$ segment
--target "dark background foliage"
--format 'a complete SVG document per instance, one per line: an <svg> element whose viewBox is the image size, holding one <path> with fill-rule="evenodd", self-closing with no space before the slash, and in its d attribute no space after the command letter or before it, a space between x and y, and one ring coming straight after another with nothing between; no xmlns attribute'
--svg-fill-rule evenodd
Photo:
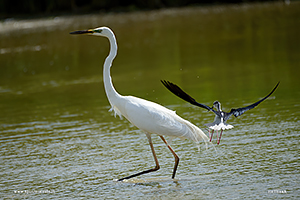
<svg viewBox="0 0 300 200"><path fill-rule="evenodd" d="M49 15L62 14L75 14L86 13L95 12L93 13L102 12L124 12L140 10L148 10L172 7L193 6L198 5L221 4L235 3L258 2L262 2L265 0L228 0L224 1L216 0L124 0L58 0L0 0L0 18L25 17L36 17Z"/></svg>

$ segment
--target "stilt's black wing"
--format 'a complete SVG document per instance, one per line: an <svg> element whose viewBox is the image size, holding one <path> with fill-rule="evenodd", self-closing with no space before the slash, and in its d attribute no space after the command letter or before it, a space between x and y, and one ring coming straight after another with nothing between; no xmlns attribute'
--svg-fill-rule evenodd
<svg viewBox="0 0 300 200"><path fill-rule="evenodd" d="M237 117L241 115L245 112L256 107L259 104L266 99L275 91L278 86L280 82L277 83L277 84L269 94L260 100L248 106L242 108L232 109L231 110L229 114L233 114L236 118Z"/></svg>
<svg viewBox="0 0 300 200"><path fill-rule="evenodd" d="M211 111L216 112L212 108L206 105L196 102L196 100L186 93L178 86L177 85L170 82L169 81L161 80L161 81L165 87L169 90L174 94L184 100L194 105L207 109L209 111Z"/></svg>

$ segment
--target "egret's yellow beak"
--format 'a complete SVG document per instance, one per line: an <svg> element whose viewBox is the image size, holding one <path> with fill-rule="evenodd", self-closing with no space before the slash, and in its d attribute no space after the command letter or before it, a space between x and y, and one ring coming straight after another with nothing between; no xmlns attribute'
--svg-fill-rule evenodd
<svg viewBox="0 0 300 200"><path fill-rule="evenodd" d="M94 33L93 29L88 29L90 30L83 30L70 32L70 34L90 34Z"/></svg>

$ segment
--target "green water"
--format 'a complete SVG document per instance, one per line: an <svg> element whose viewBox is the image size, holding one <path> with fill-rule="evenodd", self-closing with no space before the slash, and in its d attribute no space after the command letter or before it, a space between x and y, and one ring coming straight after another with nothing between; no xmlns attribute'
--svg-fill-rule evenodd
<svg viewBox="0 0 300 200"><path fill-rule="evenodd" d="M0 23L0 143L1 187L0 196L4 198L52 199L59 198L92 198L115 199L133 198L156 199L280 199L296 199L300 197L299 176L300 60L300 3L287 5L280 3L187 8L125 14L90 15L19 21L10 20ZM102 66L110 48L106 38L68 35L71 31L97 27L108 26L116 33L119 49L111 71L115 87L122 95L133 95L162 104L198 126L207 133L203 124L212 122L214 115L184 102L166 90L159 81L163 79L176 83L200 102L211 106L214 100L220 100L225 111L252 103L266 95L281 80L279 87L271 97L256 108L237 118L231 118L228 122L235 128L224 132L220 145L206 150L204 144L200 143L201 153L193 142L175 139L171 145L181 159L175 181L171 180L174 159L159 137L152 135L153 141L161 167L157 172L142 176L127 183L120 183L112 180L155 166L145 135L125 120L113 117L104 91L102 79Z"/></svg>

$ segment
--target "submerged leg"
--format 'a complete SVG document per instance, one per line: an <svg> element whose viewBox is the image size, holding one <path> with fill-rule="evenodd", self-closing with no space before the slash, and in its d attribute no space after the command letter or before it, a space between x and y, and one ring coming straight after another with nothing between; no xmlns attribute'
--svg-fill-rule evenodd
<svg viewBox="0 0 300 200"><path fill-rule="evenodd" d="M156 156L152 141L151 136L149 133L146 133L146 135L148 139L151 149L155 162L156 166L154 168L147 170L131 175L117 180L118 181L122 181L126 179L128 179L144 174L156 171L160 169L160 168L157 157Z"/></svg>
<svg viewBox="0 0 300 200"><path fill-rule="evenodd" d="M220 137L218 138L217 143L219 145L221 138L223 130L222 128L221 130Z"/></svg>
<svg viewBox="0 0 300 200"><path fill-rule="evenodd" d="M175 177L175 176L179 162L179 158L172 148L171 147L166 141L163 136L160 136L160 137L164 142L172 153L175 159L175 163L173 171L172 178L173 180Z"/></svg>
<svg viewBox="0 0 300 200"><path fill-rule="evenodd" d="M214 129L211 129L210 139L210 143L212 141L213 133L214 133ZM209 128L209 130L210 130L210 129Z"/></svg>

